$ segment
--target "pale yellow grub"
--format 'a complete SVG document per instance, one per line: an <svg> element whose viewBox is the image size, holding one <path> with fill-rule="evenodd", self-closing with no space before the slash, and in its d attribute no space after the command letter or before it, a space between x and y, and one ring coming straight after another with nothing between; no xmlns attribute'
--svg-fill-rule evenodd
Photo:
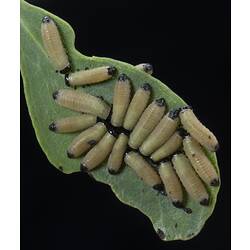
<svg viewBox="0 0 250 250"><path fill-rule="evenodd" d="M92 68L94 69L83 70L77 71L73 73L68 74L65 79L66 80L66 84L72 86L79 86L93 84L102 82L109 79L114 75L115 71L116 71L114 67L106 66L101 66L103 67Z"/></svg>
<svg viewBox="0 0 250 250"><path fill-rule="evenodd" d="M160 184L161 184L161 180L158 174L157 173L151 166L142 156L135 152L132 151L128 153L127 152L124 159L126 164L133 169L139 178L149 186L157 189Z"/></svg>
<svg viewBox="0 0 250 250"><path fill-rule="evenodd" d="M92 115L87 114L84 114L80 115L62 118L57 120L50 124L49 128L53 131L59 133L68 133L80 131L84 130L92 126L96 123L97 119L97 117Z"/></svg>
<svg viewBox="0 0 250 250"><path fill-rule="evenodd" d="M115 85L114 89L113 100L113 107L112 111L111 124L116 127L120 127L123 125L123 121L128 107L129 106L131 89L130 82L126 75L125 74L121 74L118 79L118 80Z"/></svg>
<svg viewBox="0 0 250 250"><path fill-rule="evenodd" d="M177 174L180 180L187 192L191 197L202 205L208 205L209 203L209 196L204 185L194 170L190 162L187 157L183 154L177 154L173 156L172 161Z"/></svg>
<svg viewBox="0 0 250 250"><path fill-rule="evenodd" d="M188 132L194 138L203 146L207 149L211 151L215 151L219 148L219 144L216 138L212 132L201 123L190 108L188 108L182 110L179 115L183 126Z"/></svg>
<svg viewBox="0 0 250 250"><path fill-rule="evenodd" d="M147 63L142 63L135 66L135 67L140 70L143 71L148 74L152 75L153 73L153 66L151 64Z"/></svg>
<svg viewBox="0 0 250 250"><path fill-rule="evenodd" d="M150 157L154 162L157 162L169 156L174 153L179 149L182 144L182 138L178 131L176 131L162 146L153 153Z"/></svg>
<svg viewBox="0 0 250 250"><path fill-rule="evenodd" d="M170 117L169 113L163 117L159 123L150 134L143 143L140 148L140 152L144 155L147 156L154 152L155 151L169 139L171 135L175 132L179 124L179 119L178 117L172 118Z"/></svg>
<svg viewBox="0 0 250 250"><path fill-rule="evenodd" d="M98 143L98 144L91 149L85 156L82 160L81 163L81 167L85 170L89 171L95 168L105 161L105 160L108 156L112 150L114 144L116 139L113 135L108 132L103 136L103 137Z"/></svg>
<svg viewBox="0 0 250 250"><path fill-rule="evenodd" d="M98 123L92 127L89 128L78 135L72 142L68 148L67 153L69 158L76 158L82 155L82 154L86 152L100 140L103 136L107 130L105 125L102 123L100 122Z"/></svg>
<svg viewBox="0 0 250 250"><path fill-rule="evenodd" d="M186 136L183 141L183 146L185 153L189 159L193 166L196 172L205 183L212 186L218 186L219 184L219 177L215 169L215 168L209 159L208 159L199 143L193 138L190 136Z"/></svg>
<svg viewBox="0 0 250 250"><path fill-rule="evenodd" d="M165 110L165 102L163 98L156 100L149 105L143 113L135 127L130 135L129 140L129 146L134 149L138 149L143 142L146 138L156 126L159 122L164 114Z"/></svg>
<svg viewBox="0 0 250 250"><path fill-rule="evenodd" d="M123 127L126 129L131 131L134 127L138 121L143 112L146 108L150 97L151 92L151 88L149 84L146 83L136 91L129 105L124 121Z"/></svg>
<svg viewBox="0 0 250 250"><path fill-rule="evenodd" d="M47 53L56 71L62 71L69 67L69 62L68 57L64 48L59 32L57 27L53 20L49 17L45 16L42 20L41 29L41 33L44 46Z"/></svg>
<svg viewBox="0 0 250 250"><path fill-rule="evenodd" d="M125 134L121 133L116 141L114 145L111 153L108 160L107 167L108 165L108 170L110 174L114 174L118 173L122 165L125 152L127 148L128 138Z"/></svg>
<svg viewBox="0 0 250 250"><path fill-rule="evenodd" d="M162 162L159 167L159 174L162 180L168 197L170 197L170 198L174 205L179 206L181 206L183 202L183 192L181 184L179 179L176 174L170 161L166 161L168 162Z"/></svg>
<svg viewBox="0 0 250 250"><path fill-rule="evenodd" d="M99 98L89 94L83 91L79 90L62 89L53 93L53 97L55 100L59 105L72 110L86 113L101 117L101 118L105 119L108 117L110 110L110 106L104 101Z"/></svg>

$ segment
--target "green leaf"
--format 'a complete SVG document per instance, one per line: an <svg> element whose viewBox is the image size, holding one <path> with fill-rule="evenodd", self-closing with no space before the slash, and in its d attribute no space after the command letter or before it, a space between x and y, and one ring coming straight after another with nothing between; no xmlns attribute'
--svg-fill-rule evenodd
<svg viewBox="0 0 250 250"><path fill-rule="evenodd" d="M75 134L56 134L48 130L48 126L53 120L75 113L56 105L52 97L54 91L65 87L63 76L55 72L43 47L40 30L41 20L43 16L48 15L54 19L58 26L71 61L74 70L87 67L91 68L104 65L112 65L116 67L120 73L122 72L128 75L132 80L134 89L137 89L143 82L148 82L152 85L153 91L153 98L160 97L164 97L168 104L169 108L179 107L186 103L165 85L155 78L137 69L131 65L126 63L107 58L87 57L79 53L74 46L75 35L73 30L65 21L42 9L21 1L21 70L24 83L25 95L31 119L38 140L49 161L57 168L68 174L79 171L80 159L73 160L66 157L66 148L75 136ZM205 207L201 206L187 197L187 206L193 210L193 214L188 214L181 210L174 208L168 198L159 194L147 186L137 178L135 174L129 167L125 167L121 174L115 176L109 175L104 163L103 166L92 172L93 176L96 180L110 185L113 191L121 201L133 207L137 208L148 217L151 221L155 230L163 240L167 241L180 239L185 240L192 238L200 232L205 222L212 213L214 209L219 188L215 188L207 187L211 197L211 203L209 207ZM94 95L102 95L107 101L112 102L113 87L115 83L115 79L102 83L84 89ZM216 155L209 153L209 157L218 170Z"/></svg>

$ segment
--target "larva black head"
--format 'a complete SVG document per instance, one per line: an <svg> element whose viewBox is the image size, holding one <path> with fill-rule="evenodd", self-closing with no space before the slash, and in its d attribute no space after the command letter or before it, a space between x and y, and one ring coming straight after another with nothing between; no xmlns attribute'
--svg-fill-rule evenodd
<svg viewBox="0 0 250 250"><path fill-rule="evenodd" d="M153 66L151 64L147 63L143 64L143 70L148 73L151 73L152 75L153 70Z"/></svg>
<svg viewBox="0 0 250 250"><path fill-rule="evenodd" d="M68 151L67 150L67 154L68 158L74 158L74 155Z"/></svg>
<svg viewBox="0 0 250 250"><path fill-rule="evenodd" d="M200 204L204 206L208 206L209 204L209 200L205 198L204 199L200 201Z"/></svg>
<svg viewBox="0 0 250 250"><path fill-rule="evenodd" d="M213 179L210 183L210 185L215 187L219 186L220 182L219 179L215 178L217 179Z"/></svg>
<svg viewBox="0 0 250 250"><path fill-rule="evenodd" d="M147 91L151 91L152 89L151 85L149 83L145 83L140 87L144 90Z"/></svg>
<svg viewBox="0 0 250 250"><path fill-rule="evenodd" d="M80 167L80 171L84 172L88 172L88 168L83 164L81 162Z"/></svg>
<svg viewBox="0 0 250 250"><path fill-rule="evenodd" d="M64 80L65 78L65 84L66 86L70 86L69 79L69 74L65 74Z"/></svg>
<svg viewBox="0 0 250 250"><path fill-rule="evenodd" d="M168 112L168 117L174 120L174 119L178 118L180 110L178 107L177 109L173 109Z"/></svg>
<svg viewBox="0 0 250 250"><path fill-rule="evenodd" d="M164 190L164 186L161 182L160 184L157 184L153 186L153 190L154 189L160 192Z"/></svg>
<svg viewBox="0 0 250 250"><path fill-rule="evenodd" d="M116 171L112 169L108 169L109 174L113 175L117 175L119 172L120 171Z"/></svg>
<svg viewBox="0 0 250 250"><path fill-rule="evenodd" d="M116 138L118 138L119 134L116 130L115 128L114 130L114 128L110 126L110 127L107 128L109 133L110 134L114 136Z"/></svg>
<svg viewBox="0 0 250 250"><path fill-rule="evenodd" d="M52 95L54 100L56 100L59 94L59 91L55 91L55 93L54 91Z"/></svg>
<svg viewBox="0 0 250 250"><path fill-rule="evenodd" d="M108 75L112 75L111 76L115 75L116 71L117 71L115 67L114 66L110 66L107 68L108 74Z"/></svg>
<svg viewBox="0 0 250 250"><path fill-rule="evenodd" d="M184 106L179 109L179 113L183 111L187 110L191 109L189 110L193 110L191 106L189 105L185 106Z"/></svg>
<svg viewBox="0 0 250 250"><path fill-rule="evenodd" d="M179 128L177 131L179 135L183 138L184 138L190 134L184 129L183 128Z"/></svg>
<svg viewBox="0 0 250 250"><path fill-rule="evenodd" d="M128 80L128 76L125 74L123 73L119 75L118 80L119 81L124 81Z"/></svg>
<svg viewBox="0 0 250 250"><path fill-rule="evenodd" d="M186 214L191 214L192 213L192 209L190 208L183 207L185 208L183 208L184 212L188 213Z"/></svg>
<svg viewBox="0 0 250 250"><path fill-rule="evenodd" d="M218 151L220 147L219 144L217 144L214 149L214 151Z"/></svg>
<svg viewBox="0 0 250 250"><path fill-rule="evenodd" d="M49 23L51 20L51 18L47 16L44 16L42 19L42 23Z"/></svg>
<svg viewBox="0 0 250 250"><path fill-rule="evenodd" d="M49 126L49 130L54 131L52 132L56 132L57 128L56 129L56 125L53 121Z"/></svg>
<svg viewBox="0 0 250 250"><path fill-rule="evenodd" d="M184 206L182 202L180 201L173 201L172 204L177 208L183 208Z"/></svg>
<svg viewBox="0 0 250 250"><path fill-rule="evenodd" d="M160 99L156 99L155 102L159 107L161 107L165 105L166 103L164 98L158 98Z"/></svg>
<svg viewBox="0 0 250 250"><path fill-rule="evenodd" d="M68 74L71 70L71 66L69 65L67 66L59 72L62 74Z"/></svg>

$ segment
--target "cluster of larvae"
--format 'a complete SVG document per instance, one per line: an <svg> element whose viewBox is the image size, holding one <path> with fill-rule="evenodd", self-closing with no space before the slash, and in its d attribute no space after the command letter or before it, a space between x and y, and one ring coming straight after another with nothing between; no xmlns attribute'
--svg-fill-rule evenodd
<svg viewBox="0 0 250 250"><path fill-rule="evenodd" d="M209 195L204 183L214 187L219 185L219 177L215 168L205 153L204 149L215 152L219 148L217 138L198 120L190 106L180 108L167 111L167 106L164 98L155 99L149 104L152 89L149 83L144 83L135 92L131 99L131 92L132 83L128 76L122 73L118 77L114 87L113 102L112 108L102 97L97 97L80 90L76 90L68 88L55 91L53 97L56 103L65 108L82 113L74 116L62 118L51 123L48 128L57 133L67 133L80 132L67 148L67 155L70 159L84 156L81 161L80 170L88 172L98 167L107 159L108 170L110 174L118 174L121 170L124 162L134 171L140 179L153 188L168 196L176 208L184 208L183 187L194 200L205 206L209 206ZM116 75L116 68L112 66L104 66L87 70L82 70L75 72L71 72L71 67L57 28L53 20L48 17L43 17L41 30L44 45L52 64L57 71L65 75L65 83L69 86L80 86L101 83ZM148 63L135 66L147 73L152 74L152 66Z"/></svg>

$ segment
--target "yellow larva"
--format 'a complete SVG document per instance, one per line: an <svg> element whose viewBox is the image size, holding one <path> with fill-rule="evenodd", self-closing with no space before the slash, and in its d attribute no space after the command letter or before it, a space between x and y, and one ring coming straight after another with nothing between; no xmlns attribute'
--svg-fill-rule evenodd
<svg viewBox="0 0 250 250"><path fill-rule="evenodd" d="M133 151L130 151L128 154L127 152L124 159L126 164L133 169L139 178L148 185L153 188L157 190L162 190L162 183L160 178L156 171L152 168L150 164L140 155L137 153Z"/></svg>
<svg viewBox="0 0 250 250"><path fill-rule="evenodd" d="M164 101L163 97L152 102L146 109L141 116L138 122L133 130L130 135L129 140L129 146L134 149L138 149L145 139L151 132L156 126L159 122L164 114L165 110L165 99Z"/></svg>
<svg viewBox="0 0 250 250"><path fill-rule="evenodd" d="M126 75L125 74L121 74L118 78L118 80L115 85L114 89L113 100L113 106L111 120L111 124L116 127L120 127L123 125L123 121L129 104L131 91L130 81Z"/></svg>
<svg viewBox="0 0 250 250"><path fill-rule="evenodd" d="M106 133L100 141L85 155L81 162L81 170L84 171L90 171L97 167L103 162L105 161L105 160L111 152L114 144L116 140L116 138L112 133L111 131L107 132Z"/></svg>
<svg viewBox="0 0 250 250"><path fill-rule="evenodd" d="M126 129L131 131L134 127L138 121L143 112L146 108L150 97L151 91L151 86L147 83L145 83L136 91L129 105L124 121L123 127Z"/></svg>
<svg viewBox="0 0 250 250"><path fill-rule="evenodd" d="M172 159L173 164L177 174L180 180L188 194L196 201L200 203L201 205L208 206L209 204L209 196L204 185L194 170L190 162L186 156L184 154L180 153L181 154L175 154Z"/></svg>
<svg viewBox="0 0 250 250"><path fill-rule="evenodd" d="M215 151L219 148L219 144L216 138L213 133L202 124L195 115L190 107L186 107L182 108L179 115L183 126L188 132L194 138L203 146L207 149L211 151Z"/></svg>
<svg viewBox="0 0 250 250"><path fill-rule="evenodd" d="M67 154L69 158L76 158L80 156L84 153L86 152L101 139L106 132L107 130L105 125L101 122L98 123L92 127L89 128L81 133L76 137L75 138L69 146L67 150Z"/></svg>
<svg viewBox="0 0 250 250"><path fill-rule="evenodd" d="M127 148L128 138L126 134L121 133L117 139L114 145L111 153L108 160L107 167L108 165L108 170L110 174L117 174L121 168L123 161L124 155Z"/></svg>
<svg viewBox="0 0 250 250"><path fill-rule="evenodd" d="M174 206L179 208L183 208L183 192L181 184L179 179L176 174L170 161L165 161L167 162L161 162L158 171L160 176L162 180L168 197L170 197L171 200Z"/></svg>
<svg viewBox="0 0 250 250"><path fill-rule="evenodd" d="M186 136L183 141L183 148L185 152L185 153L189 159L197 173L203 181L209 185L214 186L218 186L219 184L219 178L214 166L213 165L209 159L208 159L200 145L197 141L190 136Z"/></svg>
<svg viewBox="0 0 250 250"><path fill-rule="evenodd" d="M97 117L92 115L87 114L83 114L81 115L73 116L59 119L53 122L49 125L49 129L57 133L68 133L80 131L88 128L92 126L96 123L97 119Z"/></svg>
<svg viewBox="0 0 250 250"><path fill-rule="evenodd" d="M140 152L144 155L147 156L154 152L156 150L169 139L172 134L176 131L178 124L179 126L179 121L178 112L175 111L177 110L172 110L167 114L163 117L159 123L150 134L143 143L140 148Z"/></svg>
<svg viewBox="0 0 250 250"><path fill-rule="evenodd" d="M136 68L145 72L151 75L153 74L153 66L151 64L147 63L143 63L139 64L135 66Z"/></svg>
<svg viewBox="0 0 250 250"><path fill-rule="evenodd" d="M104 119L108 117L110 110L110 106L104 101L97 97L91 95L83 91L66 89L62 89L53 93L53 97L54 99L59 105L75 111L88 113L93 115L98 116Z"/></svg>
<svg viewBox="0 0 250 250"><path fill-rule="evenodd" d="M178 129L162 146L153 153L150 157L154 162L157 162L173 154L174 153L181 147L182 143L182 129Z"/></svg>
<svg viewBox="0 0 250 250"><path fill-rule="evenodd" d="M109 79L115 74L116 70L116 68L111 66L101 66L103 67L99 67L91 69L86 70L82 70L72 73L65 75L65 81L66 85L71 86L77 86L93 84L102 82Z"/></svg>
<svg viewBox="0 0 250 250"><path fill-rule="evenodd" d="M61 39L59 32L56 25L50 17L46 16L42 19L41 29L41 33L44 46L49 57L51 61L51 62L56 70L63 74L67 73L70 69L70 64Z"/></svg>

